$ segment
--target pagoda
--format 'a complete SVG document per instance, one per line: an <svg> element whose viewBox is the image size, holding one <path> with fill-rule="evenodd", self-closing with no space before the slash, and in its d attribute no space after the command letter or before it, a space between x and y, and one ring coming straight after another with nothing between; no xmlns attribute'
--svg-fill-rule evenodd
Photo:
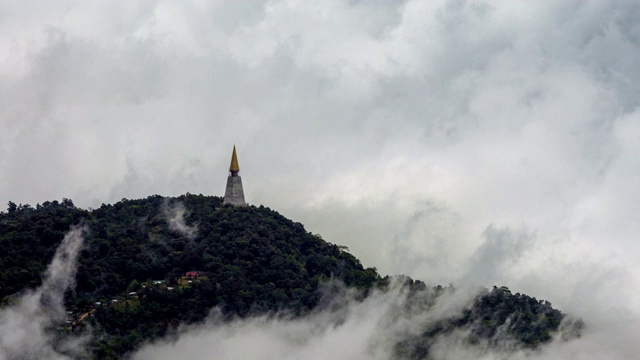
<svg viewBox="0 0 640 360"><path fill-rule="evenodd" d="M244 193L241 178L239 175L239 167L235 145L234 144L233 151L229 171L226 188L225 195L224 194L223 204L228 204L238 206L245 206L247 205L244 198Z"/></svg>

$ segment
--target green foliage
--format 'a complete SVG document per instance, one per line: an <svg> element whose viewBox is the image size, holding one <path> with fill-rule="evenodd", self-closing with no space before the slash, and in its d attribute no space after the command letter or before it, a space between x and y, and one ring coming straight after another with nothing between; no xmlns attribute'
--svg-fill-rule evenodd
<svg viewBox="0 0 640 360"><path fill-rule="evenodd" d="M452 317L427 326L420 335L410 336L396 345L396 354L398 359L429 359L429 349L439 336L461 329L467 329L470 334L467 340L471 345L486 342L490 346L496 348L502 347L507 348L519 347L524 348L534 348L551 340L552 333L556 332L564 316L559 310L553 309L548 301L539 300L520 293L513 294L505 285L499 288L494 286L492 291L487 290L477 296L472 305L462 311L461 315ZM404 285L413 293L425 290L424 283L408 279ZM437 296L447 291L456 291L452 288L443 288L439 286L428 290ZM428 308L433 305L433 297L427 296L421 298L428 303L422 305ZM580 320L575 327L575 336L579 336L583 324Z"/></svg>
<svg viewBox="0 0 640 360"><path fill-rule="evenodd" d="M352 286L368 289L380 278L374 268L365 269L355 257L305 230L302 224L292 222L273 210L263 207L241 207L223 206L219 197L186 194L177 198L166 198L156 195L143 199L122 201L90 211L76 209L70 200L47 202L34 208L27 205L9 206L8 213L0 213L0 243L2 271L0 283L2 297L39 285L42 275L56 248L71 225L83 221L89 229L84 247L79 256L76 289L67 295L67 307L100 302L93 317L93 326L101 332L93 346L97 356L101 358L117 357L130 350L141 341L161 336L182 323L202 321L213 307L220 307L225 317L241 316L285 309L294 314L304 314L314 307L319 299L318 285L321 279L337 278ZM169 228L167 209L180 202L188 209L184 221L191 226L197 226L197 236L190 237ZM180 280L184 273L193 270L204 272L209 276L185 286ZM136 301L126 298L129 292L138 292ZM158 286L150 280L164 280L164 284Z"/></svg>
<svg viewBox="0 0 640 360"><path fill-rule="evenodd" d="M201 322L215 306L227 318L284 310L293 315L304 315L316 306L320 298L319 285L328 278L339 279L347 285L361 289L364 297L375 286L385 290L390 278L380 278L375 268L366 268L344 247L331 244L269 208L224 206L220 197L186 194L174 199L155 195L145 199L127 200L88 211L76 208L70 200L47 202L34 207L9 202L7 212L0 213L0 306L10 305L20 291L38 286L48 263L70 226L83 222L88 227L85 244L79 256L75 290L66 293L66 306L77 315L70 329L77 332L89 325L93 328L92 353L97 358L108 359L120 358L143 342L175 332L179 324ZM461 316L428 328L417 340L398 344L397 353L408 358L421 358L426 355L432 338L460 326L472 328L470 342L493 338L499 329L506 329L509 335L527 347L548 341L562 319L562 314L549 304L518 294L513 295L504 287L484 294ZM179 202L185 207L184 223L197 229L197 236L172 229L169 224L170 209ZM405 285L413 294L428 290L424 283L406 278ZM205 274L192 281L183 276L189 270ZM430 290L437 296L450 289L439 286Z"/></svg>
<svg viewBox="0 0 640 360"><path fill-rule="evenodd" d="M43 271L52 258L57 246L71 226L77 224L89 215L87 211L75 208L70 200L66 199L61 203L56 201L39 204L34 208L29 205L18 205L9 201L8 211L0 213L0 304L5 302L5 297L26 288L32 288L40 284Z"/></svg>
<svg viewBox="0 0 640 360"><path fill-rule="evenodd" d="M469 315L469 321L475 321L472 336L478 338L493 338L500 327L525 346L534 347L551 339L551 332L557 329L563 318L563 314L558 310L552 308L551 303L518 293L514 295L508 288L501 286L477 298Z"/></svg>

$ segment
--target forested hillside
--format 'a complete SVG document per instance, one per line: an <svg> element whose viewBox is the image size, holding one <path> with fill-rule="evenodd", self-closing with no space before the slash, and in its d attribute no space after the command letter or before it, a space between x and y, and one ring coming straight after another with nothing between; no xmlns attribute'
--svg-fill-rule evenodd
<svg viewBox="0 0 640 360"><path fill-rule="evenodd" d="M0 214L0 299L2 306L10 306L21 291L38 286L44 271L66 231L73 225L80 224L85 227L85 245L79 256L75 289L68 291L64 300L70 316L57 330L59 337L92 329L91 354L97 358L120 358L144 341L171 334L181 325L200 322L217 306L225 318L242 317L286 310L292 316L303 316L316 307L321 297L320 285L330 279L342 281L346 286L358 289L361 298L374 288L384 290L390 281L390 277L380 277L374 268L364 268L357 259L342 248L306 231L302 224L291 221L269 208L252 206L242 207L223 206L221 198L187 194L176 198L167 198L155 195L144 199L123 201L91 210L78 209L70 200L47 202L34 206L9 204L7 211ZM549 341L565 316L549 304L521 294L512 295L506 287L482 294L463 312L438 325L425 328L422 334L397 344L397 354L414 359L427 357L431 340L438 334L462 327L470 328L469 342L494 338L498 328L507 328L510 338L527 348ZM427 288L425 284L407 278L405 286L413 295L428 290L431 294L446 291L441 287Z"/></svg>

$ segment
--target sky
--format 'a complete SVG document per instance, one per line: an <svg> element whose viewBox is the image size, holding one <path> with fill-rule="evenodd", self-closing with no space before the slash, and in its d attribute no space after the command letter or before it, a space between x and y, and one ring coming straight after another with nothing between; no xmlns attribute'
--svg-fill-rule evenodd
<svg viewBox="0 0 640 360"><path fill-rule="evenodd" d="M480 286L501 285L552 302L556 308L583 318L598 339L614 339L600 347L638 353L632 337L640 334L640 248L640 159L640 1L344 1L146 1L128 2L7 0L0 3L0 203L35 204L67 197L83 208L156 194L172 196L188 193L223 196L233 144L237 147L246 200L251 204L269 206L333 243L344 245L368 267L376 267L381 274L405 274L433 285Z"/></svg>

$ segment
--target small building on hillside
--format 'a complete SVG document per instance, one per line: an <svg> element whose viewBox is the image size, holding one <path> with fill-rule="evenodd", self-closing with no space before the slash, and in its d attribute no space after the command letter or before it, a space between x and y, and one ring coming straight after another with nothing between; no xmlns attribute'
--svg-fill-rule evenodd
<svg viewBox="0 0 640 360"><path fill-rule="evenodd" d="M205 273L198 271L189 271L185 273L185 277L189 279L196 279L200 277L201 276L205 275Z"/></svg>

